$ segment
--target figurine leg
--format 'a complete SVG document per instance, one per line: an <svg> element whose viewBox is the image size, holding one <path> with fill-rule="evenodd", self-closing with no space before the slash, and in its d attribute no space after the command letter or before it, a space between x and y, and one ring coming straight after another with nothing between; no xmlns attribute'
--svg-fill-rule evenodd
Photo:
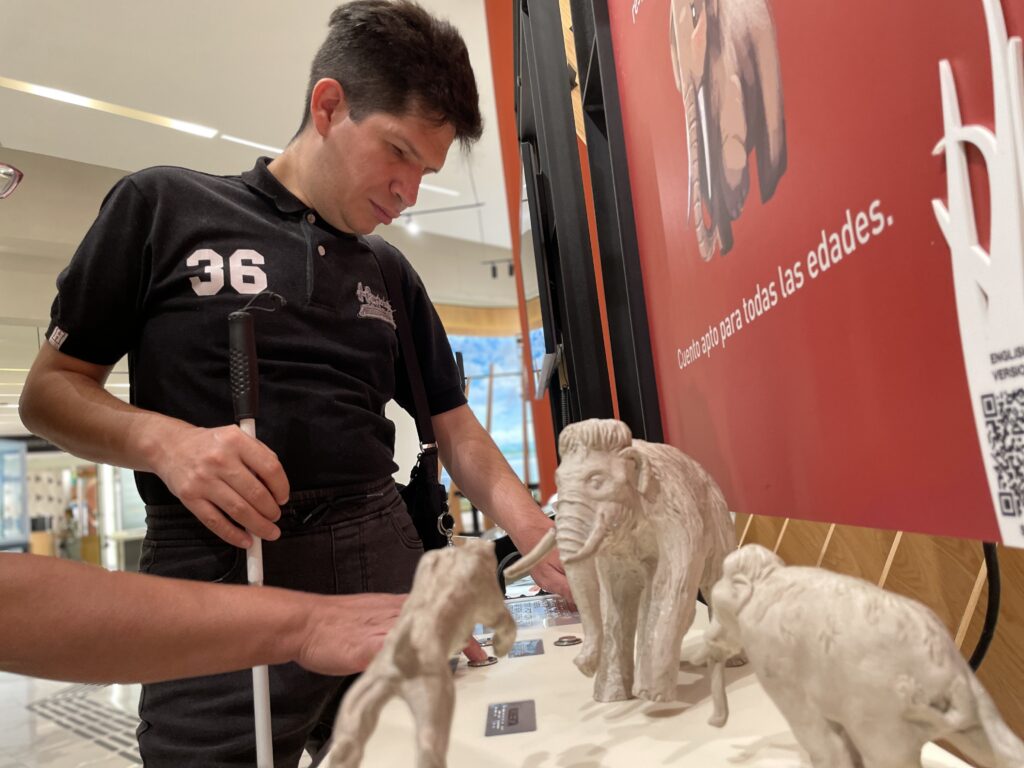
<svg viewBox="0 0 1024 768"><path fill-rule="evenodd" d="M417 768L445 768L454 706L454 684L446 664L441 674L419 676L403 682L401 694L411 709L416 726L417 754Z"/></svg>
<svg viewBox="0 0 1024 768"><path fill-rule="evenodd" d="M646 623L638 639L637 670L634 692L637 696L652 701L675 701L682 640L685 633L693 623L696 611L696 595L703 565L691 561L683 571L678 563L659 564L652 583L643 597L651 600ZM661 596L659 600L658 585L662 585Z"/></svg>
<svg viewBox="0 0 1024 768"><path fill-rule="evenodd" d="M595 699L602 702L625 700L632 697L634 674L634 653L640 593L642 585L636 574L627 572L618 574L601 573L602 642L595 682L594 695Z"/></svg>
<svg viewBox="0 0 1024 768"><path fill-rule="evenodd" d="M916 735L921 731L915 725L900 718L897 712L890 717L886 717L876 714L870 719L866 717L850 725L849 733L863 757L865 765L874 768L922 768L921 753L925 740Z"/></svg>
<svg viewBox="0 0 1024 768"><path fill-rule="evenodd" d="M342 706L335 724L330 752L326 762L326 768L357 768L362 761L365 744L376 724L383 705L394 695L396 688L390 679L364 674L345 695Z"/></svg>
<svg viewBox="0 0 1024 768"><path fill-rule="evenodd" d="M652 701L672 701L676 699L677 680L680 661L682 639L686 629L693 624L696 607L694 601L686 602L685 597L682 605L673 608L653 636L638 640L643 644L638 655L638 671L634 691L637 696Z"/></svg>
<svg viewBox="0 0 1024 768"><path fill-rule="evenodd" d="M876 768L869 762L865 763L853 744L845 735L840 726L833 723L820 714L816 706L805 699L803 695L787 690L780 690L774 686L764 686L767 692L786 719L798 742L809 754L812 766L816 768L862 768L866 765Z"/></svg>

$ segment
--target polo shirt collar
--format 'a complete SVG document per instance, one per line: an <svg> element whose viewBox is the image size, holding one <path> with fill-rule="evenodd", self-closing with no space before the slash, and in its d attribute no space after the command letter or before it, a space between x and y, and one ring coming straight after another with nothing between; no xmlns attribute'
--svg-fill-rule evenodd
<svg viewBox="0 0 1024 768"><path fill-rule="evenodd" d="M268 169L269 157L259 157L252 169L241 174L241 178L245 184L258 193L271 200L282 213L291 214L305 211L309 208L285 187Z"/></svg>

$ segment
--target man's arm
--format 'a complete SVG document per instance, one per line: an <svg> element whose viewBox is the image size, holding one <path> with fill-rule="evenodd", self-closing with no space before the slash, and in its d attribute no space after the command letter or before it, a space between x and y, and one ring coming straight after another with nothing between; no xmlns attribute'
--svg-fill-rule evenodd
<svg viewBox="0 0 1024 768"><path fill-rule="evenodd" d="M291 661L320 674L345 675L363 670L377 652L400 611L405 596L377 594L325 596L266 587L211 584L130 573L109 572L99 567L32 555L0 554L0 608L6 624L0 636L0 669L20 674L79 682L149 682L211 674Z"/></svg>
<svg viewBox="0 0 1024 768"><path fill-rule="evenodd" d="M432 423L438 443L441 460L463 493L478 507L509 533L521 553L527 554L553 525L552 521L542 512L530 493L513 471L490 436L479 422L467 404L432 417ZM536 582L546 590L571 599L571 593L558 553L554 551L532 570Z"/></svg>
<svg viewBox="0 0 1024 768"><path fill-rule="evenodd" d="M273 523L280 515L279 504L287 501L289 490L287 480L275 453L261 443L246 436L235 426L205 429L125 403L102 388L111 368L79 360L43 344L27 378L19 405L21 418L28 429L73 454L94 461L155 473L200 521L227 542L244 548L251 543L251 537L231 523L224 514L264 539L276 539L280 533Z"/></svg>

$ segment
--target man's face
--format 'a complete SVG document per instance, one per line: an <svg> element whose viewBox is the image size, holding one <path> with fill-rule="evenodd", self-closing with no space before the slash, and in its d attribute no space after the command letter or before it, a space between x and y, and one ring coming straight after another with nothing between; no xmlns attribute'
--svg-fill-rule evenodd
<svg viewBox="0 0 1024 768"><path fill-rule="evenodd" d="M414 113L400 116L382 112L370 113L357 122L353 120L348 110L337 110L332 117L329 128L317 154L315 168L311 169L313 182L309 190L312 205L325 219L338 229L358 234L368 234L380 224L388 224L416 202L422 176L441 170L455 136L454 128L447 124L439 125Z"/></svg>

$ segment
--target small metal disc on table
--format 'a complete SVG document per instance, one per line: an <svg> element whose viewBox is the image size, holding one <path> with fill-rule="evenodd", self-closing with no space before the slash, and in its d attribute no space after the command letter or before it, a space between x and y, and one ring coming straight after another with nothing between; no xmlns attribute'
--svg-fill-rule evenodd
<svg viewBox="0 0 1024 768"><path fill-rule="evenodd" d="M576 645L582 643L582 639L576 636L570 635L563 636L554 641L555 646L563 647Z"/></svg>
<svg viewBox="0 0 1024 768"><path fill-rule="evenodd" d="M498 659L493 656L488 656L485 660L477 661L472 660L468 661L468 666L473 668L489 666L497 663Z"/></svg>

